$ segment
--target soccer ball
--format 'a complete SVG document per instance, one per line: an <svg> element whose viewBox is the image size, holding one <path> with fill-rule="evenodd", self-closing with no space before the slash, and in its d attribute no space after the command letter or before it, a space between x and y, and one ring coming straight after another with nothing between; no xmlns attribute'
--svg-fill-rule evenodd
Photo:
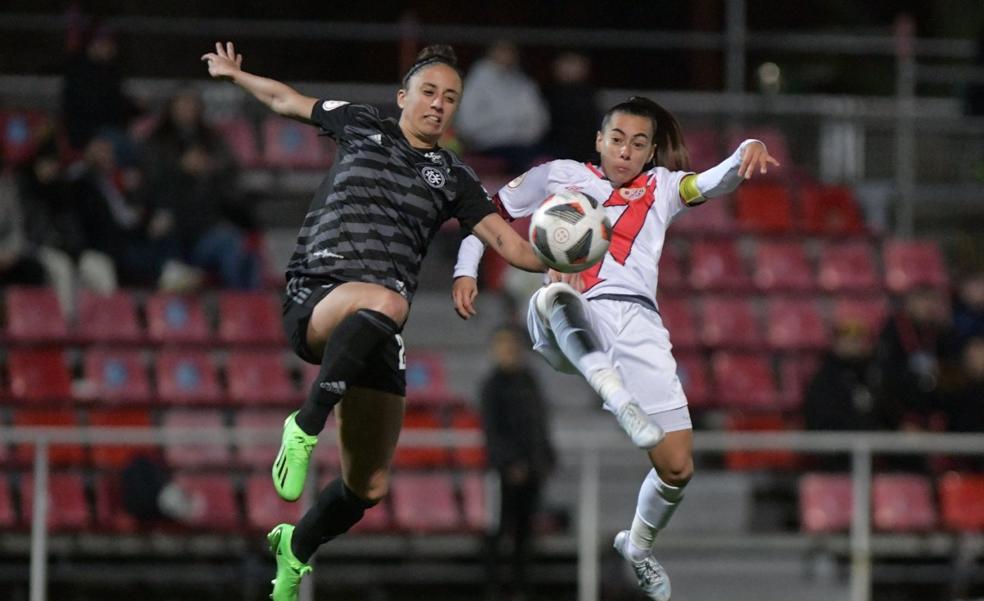
<svg viewBox="0 0 984 601"><path fill-rule="evenodd" d="M595 200L580 192L565 191L549 196L535 211L530 221L529 239L537 255L551 268L563 272L578 272L589 268L602 259L609 246L611 235L611 224L602 206Z"/></svg>

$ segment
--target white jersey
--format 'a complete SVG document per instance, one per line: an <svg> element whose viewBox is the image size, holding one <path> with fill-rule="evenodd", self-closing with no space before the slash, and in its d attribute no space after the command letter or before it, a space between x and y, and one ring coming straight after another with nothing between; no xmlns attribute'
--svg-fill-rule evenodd
<svg viewBox="0 0 984 601"><path fill-rule="evenodd" d="M555 160L536 167L501 188L495 200L512 219L529 215L550 195L565 191L581 192L603 204L613 227L611 245L601 262L581 273L585 286L583 293L588 298L603 294L640 295L650 299L655 298L658 276L658 263L662 250L667 228L675 215L686 206L680 196L680 182L689 172L667 170L660 166L642 173L633 180L616 189L596 166L568 160Z"/></svg>

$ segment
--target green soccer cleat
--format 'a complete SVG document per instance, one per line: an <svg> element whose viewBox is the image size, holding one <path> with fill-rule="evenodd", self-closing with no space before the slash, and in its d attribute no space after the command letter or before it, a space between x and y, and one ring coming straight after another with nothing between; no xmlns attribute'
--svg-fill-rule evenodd
<svg viewBox="0 0 984 601"><path fill-rule="evenodd" d="M295 423L296 411L285 419L282 439L282 443L272 469L272 477L275 488L279 496L287 501L295 501L300 497L306 482L310 457L317 442L317 436L308 435Z"/></svg>
<svg viewBox="0 0 984 601"><path fill-rule="evenodd" d="M271 552L275 555L277 566L276 578L271 582L274 586L273 591L269 597L274 601L297 601L301 578L312 571L312 567L302 562L296 558L291 550L291 543L294 526L285 523L277 525L267 536Z"/></svg>

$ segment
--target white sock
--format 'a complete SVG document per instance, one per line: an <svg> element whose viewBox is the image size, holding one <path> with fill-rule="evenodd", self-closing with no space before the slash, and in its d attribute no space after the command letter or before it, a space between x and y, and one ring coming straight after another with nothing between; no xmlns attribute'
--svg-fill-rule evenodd
<svg viewBox="0 0 984 601"><path fill-rule="evenodd" d="M603 400L605 409L615 413L626 403L634 400L631 395L626 389L606 354L596 350L583 356L577 362L578 368L595 391ZM614 377L604 376L611 373Z"/></svg>
<svg viewBox="0 0 984 601"><path fill-rule="evenodd" d="M648 553L652 546L658 531L666 526L683 497L683 487L676 487L667 484L660 479L655 469L651 469L641 486L637 502L636 512L630 531L630 541L635 547Z"/></svg>

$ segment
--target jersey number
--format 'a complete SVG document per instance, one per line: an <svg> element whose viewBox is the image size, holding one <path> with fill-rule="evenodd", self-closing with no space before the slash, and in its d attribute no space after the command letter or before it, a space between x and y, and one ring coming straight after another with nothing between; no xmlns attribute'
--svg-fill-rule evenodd
<svg viewBox="0 0 984 601"><path fill-rule="evenodd" d="M611 257L620 265L625 265L635 241L643 227L649 211L655 200L655 194L650 191L641 199L630 202L622 198L616 190L606 202L604 206L628 206L613 225L612 238L608 252L603 259L582 274L586 291L601 281L599 274L604 262Z"/></svg>

